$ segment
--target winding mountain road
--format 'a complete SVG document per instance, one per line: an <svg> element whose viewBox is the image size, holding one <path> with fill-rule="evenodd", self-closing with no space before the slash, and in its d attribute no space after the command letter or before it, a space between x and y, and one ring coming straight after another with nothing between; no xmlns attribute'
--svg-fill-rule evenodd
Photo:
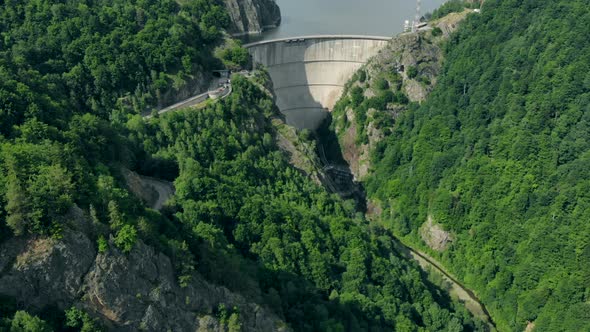
<svg viewBox="0 0 590 332"><path fill-rule="evenodd" d="M158 114L162 114L178 110L197 106L199 104L209 99L211 99L210 94L212 92L206 92L201 94L194 96L167 107L158 111ZM219 95L216 99L224 99L232 93L232 88L231 83L223 87L218 90ZM150 114L146 114L142 117L147 120L153 116Z"/></svg>
<svg viewBox="0 0 590 332"><path fill-rule="evenodd" d="M175 189L172 183L158 179L140 175L140 178L143 184L152 188L158 193L158 198L152 204L151 208L157 210L161 210L164 205L169 198L175 193Z"/></svg>

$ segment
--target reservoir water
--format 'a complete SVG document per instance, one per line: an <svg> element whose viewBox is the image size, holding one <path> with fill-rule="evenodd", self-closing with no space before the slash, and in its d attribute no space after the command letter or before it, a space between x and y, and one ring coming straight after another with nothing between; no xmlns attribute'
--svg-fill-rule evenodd
<svg viewBox="0 0 590 332"><path fill-rule="evenodd" d="M280 27L266 32L261 36L252 38L250 41L310 35L334 34L339 35L361 35L392 36L402 32L404 21L413 19L416 12L416 0L275 0L282 10L282 23ZM422 15L433 10L443 4L446 0L422 0Z"/></svg>

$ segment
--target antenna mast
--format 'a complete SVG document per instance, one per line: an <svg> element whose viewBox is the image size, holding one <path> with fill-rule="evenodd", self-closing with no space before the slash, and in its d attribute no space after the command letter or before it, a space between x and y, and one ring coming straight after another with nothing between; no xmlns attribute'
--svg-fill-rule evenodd
<svg viewBox="0 0 590 332"><path fill-rule="evenodd" d="M420 23L421 11L421 0L417 0L416 13L416 14L412 27L412 31L415 32L416 32Z"/></svg>

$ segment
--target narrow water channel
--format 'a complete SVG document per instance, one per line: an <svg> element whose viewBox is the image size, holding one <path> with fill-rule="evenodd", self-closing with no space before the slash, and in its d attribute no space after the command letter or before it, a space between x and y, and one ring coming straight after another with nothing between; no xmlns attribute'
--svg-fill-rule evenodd
<svg viewBox="0 0 590 332"><path fill-rule="evenodd" d="M425 253L410 247L394 236L392 236L393 243L396 248L406 259L416 261L418 264L427 275L435 274L441 278L443 282L441 288L448 293L453 299L457 300L464 305L466 309L476 317L487 323L490 331L496 331L496 326L491 316L483 303L479 300L474 292L466 287L461 283L451 274L444 269L440 263ZM324 165L334 165L343 170L349 168L342 156L342 149L338 142L337 136L330 128L331 117L328 117L324 123L319 127L315 134L318 149L317 152ZM342 195L342 192L335 192L347 199L354 199L356 203L357 211L366 214L367 200L362 184L354 181L351 173L349 177L340 177L348 180L342 184L343 188L348 188L352 194L348 195Z"/></svg>
<svg viewBox="0 0 590 332"><path fill-rule="evenodd" d="M433 258L422 252L405 245L402 241L397 238L393 237L392 241L400 253L408 259L415 260L426 273L435 273L442 277L446 287L443 288L454 298L457 299L475 316L487 323L491 331L496 331L496 326L491 316L483 303L482 304L473 291L467 288L462 284L453 276L442 267L442 265Z"/></svg>
<svg viewBox="0 0 590 332"><path fill-rule="evenodd" d="M416 13L417 0L276 0L282 11L282 23L280 27L266 32L259 36L247 38L249 42L281 38L310 35L358 35L393 36L403 31L404 20L412 20ZM415 260L427 274L436 273L444 280L446 291L454 298L459 300L475 316L487 322L492 332L496 330L494 322L485 307L479 300L474 292L464 286L435 260L424 253L407 246L394 236L392 239L399 252L408 259ZM318 152L324 165L336 165L338 169L346 166L340 152L341 148L333 132L329 131L329 122L322 132L317 132ZM352 198L356 201L358 212L366 213L366 199L362 184L353 182L353 176L346 177L339 173L339 188L331 189L340 193L347 193L346 198ZM421 14L432 12L447 0L421 0Z"/></svg>

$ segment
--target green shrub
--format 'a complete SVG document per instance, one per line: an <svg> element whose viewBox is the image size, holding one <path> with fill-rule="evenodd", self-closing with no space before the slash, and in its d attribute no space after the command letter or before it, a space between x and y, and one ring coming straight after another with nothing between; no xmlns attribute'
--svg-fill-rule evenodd
<svg viewBox="0 0 590 332"><path fill-rule="evenodd" d="M403 82L403 78L399 73L395 71L392 71L386 74L386 78L390 84L390 88L394 90L398 90L401 89Z"/></svg>
<svg viewBox="0 0 590 332"><path fill-rule="evenodd" d="M351 91L351 99L352 105L353 107L357 107L361 105L361 104L364 100L364 92L362 88L357 86L355 86Z"/></svg>
<svg viewBox="0 0 590 332"><path fill-rule="evenodd" d="M443 31L438 27L434 27L436 28L433 28L431 32L432 34L432 36L437 37L442 35L443 33Z"/></svg>
<svg viewBox="0 0 590 332"><path fill-rule="evenodd" d="M124 225L119 231L116 236L114 241L116 246L120 249L125 253L129 253L135 244L137 239L137 231L133 225Z"/></svg>
<svg viewBox="0 0 590 332"><path fill-rule="evenodd" d="M389 83L385 78L381 77L380 77L375 80L374 85L375 89L380 90L384 90L389 89Z"/></svg>
<svg viewBox="0 0 590 332"><path fill-rule="evenodd" d="M100 253L104 253L107 251L108 247L108 243L104 236L102 235L100 235L97 241L98 248L98 252Z"/></svg>
<svg viewBox="0 0 590 332"><path fill-rule="evenodd" d="M386 91L382 91L379 95L366 100L366 104L368 108L372 108L378 110L382 110L386 109L388 103L396 101L395 100L395 95L392 91L388 90L384 90Z"/></svg>
<svg viewBox="0 0 590 332"><path fill-rule="evenodd" d="M91 318L87 313L77 308L73 307L65 311L66 320L65 324L67 327L80 329L78 331L85 332L99 332L104 330L99 326L96 320Z"/></svg>
<svg viewBox="0 0 590 332"><path fill-rule="evenodd" d="M367 74L365 70L360 70L358 74L359 75L358 80L359 78L359 82L363 83L365 82L367 78Z"/></svg>
<svg viewBox="0 0 590 332"><path fill-rule="evenodd" d="M418 76L418 71L417 67L413 66L409 66L407 70L407 74L408 78L413 79Z"/></svg>
<svg viewBox="0 0 590 332"><path fill-rule="evenodd" d="M404 105L409 103L409 99L403 92L399 91L395 94L395 96L394 101L400 104L404 104Z"/></svg>
<svg viewBox="0 0 590 332"><path fill-rule="evenodd" d="M11 321L10 332L51 332L52 329L46 322L35 316L31 315L24 311L17 311Z"/></svg>

